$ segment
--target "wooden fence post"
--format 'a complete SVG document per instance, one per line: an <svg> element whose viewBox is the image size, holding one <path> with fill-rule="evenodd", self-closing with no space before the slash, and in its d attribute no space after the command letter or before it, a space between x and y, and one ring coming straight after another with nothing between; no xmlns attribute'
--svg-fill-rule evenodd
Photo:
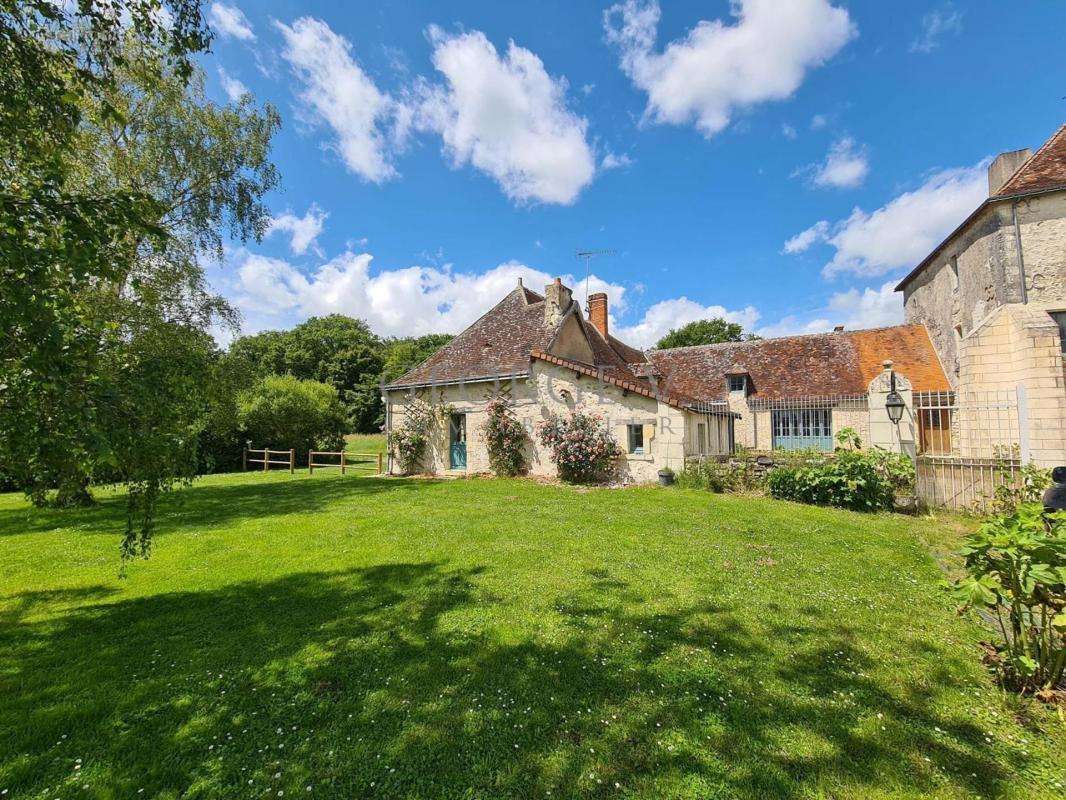
<svg viewBox="0 0 1066 800"><path fill-rule="evenodd" d="M383 454L379 452L377 455L378 473L380 476L383 472Z"/></svg>
<svg viewBox="0 0 1066 800"><path fill-rule="evenodd" d="M340 466L341 473L343 476L346 472L346 454L343 450L341 453Z"/></svg>
<svg viewBox="0 0 1066 800"><path fill-rule="evenodd" d="M295 449L293 448L289 450L290 460L290 474L294 474L295 456Z"/></svg>
<svg viewBox="0 0 1066 800"><path fill-rule="evenodd" d="M242 451L242 471L247 471L247 465L248 449L246 446Z"/></svg>
<svg viewBox="0 0 1066 800"><path fill-rule="evenodd" d="M313 475L313 450L308 450L308 463L309 475Z"/></svg>
<svg viewBox="0 0 1066 800"><path fill-rule="evenodd" d="M266 472L268 471L270 453L269 449L264 448L263 455L264 453L263 467L263 471Z"/></svg>

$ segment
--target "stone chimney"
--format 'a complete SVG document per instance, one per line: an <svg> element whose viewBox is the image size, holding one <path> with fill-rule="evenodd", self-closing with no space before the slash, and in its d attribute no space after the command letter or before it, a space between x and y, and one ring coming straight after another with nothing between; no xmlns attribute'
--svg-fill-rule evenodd
<svg viewBox="0 0 1066 800"><path fill-rule="evenodd" d="M588 306L589 320L594 327L598 330L606 341L608 334L608 299L606 293L599 292L589 295L588 300Z"/></svg>
<svg viewBox="0 0 1066 800"><path fill-rule="evenodd" d="M551 328L556 326L570 307L572 300L572 291L562 283L560 278L555 278L554 282L545 286L545 302L544 321L546 326Z"/></svg>
<svg viewBox="0 0 1066 800"><path fill-rule="evenodd" d="M988 168L988 185L990 197L997 195L1008 180L1016 171L1032 154L1029 148L1002 153L995 158Z"/></svg>

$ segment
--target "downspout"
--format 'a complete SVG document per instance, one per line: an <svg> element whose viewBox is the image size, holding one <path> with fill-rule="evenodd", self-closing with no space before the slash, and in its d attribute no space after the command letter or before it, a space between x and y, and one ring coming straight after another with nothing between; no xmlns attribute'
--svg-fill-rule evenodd
<svg viewBox="0 0 1066 800"><path fill-rule="evenodd" d="M1020 277L1020 286L1022 303L1027 303L1027 295L1025 270L1020 229L1017 213L1017 205L1018 201L1014 200L1011 205L1012 217L1012 223L1014 228L1015 244L1017 252L1019 273Z"/></svg>

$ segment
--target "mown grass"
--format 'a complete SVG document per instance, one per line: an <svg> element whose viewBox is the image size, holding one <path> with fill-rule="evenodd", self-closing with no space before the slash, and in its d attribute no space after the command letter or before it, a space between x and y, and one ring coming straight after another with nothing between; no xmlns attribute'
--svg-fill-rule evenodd
<svg viewBox="0 0 1066 800"><path fill-rule="evenodd" d="M713 798L1062 797L1066 743L1062 723L1040 706L1017 703L995 689L978 661L979 626L954 614L927 543L942 547L955 533L938 520L862 515L777 502L656 488L590 491L505 480L428 481L279 473L208 477L166 499L152 557L117 575L122 497L109 495L88 512L33 511L18 496L0 496L0 785L9 797L86 798L553 798L566 797Z"/></svg>

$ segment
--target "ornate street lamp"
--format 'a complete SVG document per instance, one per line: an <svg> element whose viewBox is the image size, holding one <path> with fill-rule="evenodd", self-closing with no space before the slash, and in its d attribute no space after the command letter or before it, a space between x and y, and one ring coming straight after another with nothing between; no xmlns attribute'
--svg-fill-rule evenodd
<svg viewBox="0 0 1066 800"><path fill-rule="evenodd" d="M904 400L896 390L895 372L890 372L890 378L891 382L890 389L885 401L886 410L891 421L898 426L902 418L905 407Z"/></svg>

